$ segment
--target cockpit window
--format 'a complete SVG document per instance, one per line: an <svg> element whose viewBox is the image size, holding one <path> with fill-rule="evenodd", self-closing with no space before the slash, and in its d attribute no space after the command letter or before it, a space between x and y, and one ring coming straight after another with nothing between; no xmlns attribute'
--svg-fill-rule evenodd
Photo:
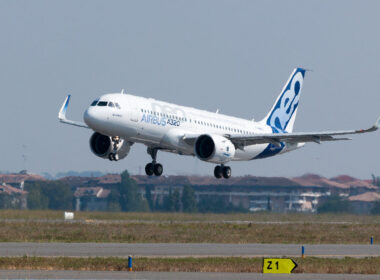
<svg viewBox="0 0 380 280"><path fill-rule="evenodd" d="M107 106L108 102L104 101L101 101L97 103L97 106Z"/></svg>
<svg viewBox="0 0 380 280"><path fill-rule="evenodd" d="M98 101L99 100L94 100L91 104L90 106L96 106L96 105Z"/></svg>
<svg viewBox="0 0 380 280"><path fill-rule="evenodd" d="M114 103L113 102L109 102L108 105L110 107L115 107Z"/></svg>
<svg viewBox="0 0 380 280"><path fill-rule="evenodd" d="M116 108L121 109L120 105L117 103L115 103Z"/></svg>

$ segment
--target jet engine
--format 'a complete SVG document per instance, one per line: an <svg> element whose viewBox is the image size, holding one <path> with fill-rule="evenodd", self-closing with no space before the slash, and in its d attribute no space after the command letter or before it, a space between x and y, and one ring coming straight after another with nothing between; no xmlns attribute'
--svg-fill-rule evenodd
<svg viewBox="0 0 380 280"><path fill-rule="evenodd" d="M223 164L232 160L235 154L235 147L233 143L228 139L222 136L218 135L209 135L205 134L198 137L195 143L195 153L198 158L204 161L211 162L219 164Z"/></svg>
<svg viewBox="0 0 380 280"><path fill-rule="evenodd" d="M90 147L92 152L99 157L103 158L107 158L111 160L117 160L125 158L129 154L130 148L133 143L126 141L122 139L119 139L117 145L116 151L114 154L114 142L111 137L95 132L90 139Z"/></svg>

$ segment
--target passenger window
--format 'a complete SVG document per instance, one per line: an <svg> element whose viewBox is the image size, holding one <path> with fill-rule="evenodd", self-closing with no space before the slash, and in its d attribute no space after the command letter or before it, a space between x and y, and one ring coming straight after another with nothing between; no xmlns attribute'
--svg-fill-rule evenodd
<svg viewBox="0 0 380 280"><path fill-rule="evenodd" d="M108 102L104 101L101 101L97 103L97 106L107 106Z"/></svg>
<svg viewBox="0 0 380 280"><path fill-rule="evenodd" d="M94 100L91 104L90 106L96 106L96 105L98 101L99 100Z"/></svg>

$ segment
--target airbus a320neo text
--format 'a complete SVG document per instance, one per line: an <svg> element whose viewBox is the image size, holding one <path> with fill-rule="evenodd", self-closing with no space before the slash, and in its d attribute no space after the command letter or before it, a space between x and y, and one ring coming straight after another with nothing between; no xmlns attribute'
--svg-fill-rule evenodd
<svg viewBox="0 0 380 280"><path fill-rule="evenodd" d="M157 162L157 152L162 151L175 153L181 155L195 156L200 160L216 164L214 174L216 178L229 178L231 174L231 169L227 164L232 161L245 161L270 157L295 150L303 146L307 142L321 143L323 141L350 140L345 135L371 132L378 129L380 117L371 128L363 130L356 130L321 132L293 132L293 129L306 70L297 67L291 74L283 89L268 114L260 121L247 120L226 115L168 103L149 98L139 97L122 92L103 95L91 103L84 114L84 124L66 119L66 113L70 98L69 94L61 107L58 117L62 123L88 128L94 131L90 139L90 147L93 153L99 157L115 161L125 158L128 154L132 145L137 142L146 145L148 154L153 158L145 167L146 174L160 176L163 172L163 166Z"/></svg>

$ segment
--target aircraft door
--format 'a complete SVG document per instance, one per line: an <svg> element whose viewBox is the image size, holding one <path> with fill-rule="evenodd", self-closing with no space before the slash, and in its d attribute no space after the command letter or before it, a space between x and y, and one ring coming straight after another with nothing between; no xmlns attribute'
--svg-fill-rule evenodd
<svg viewBox="0 0 380 280"><path fill-rule="evenodd" d="M138 135L142 135L143 133L143 127L141 121L140 123L141 115L141 114L139 110L135 107L130 109L130 120L136 129L137 136Z"/></svg>
<svg viewBox="0 0 380 280"><path fill-rule="evenodd" d="M130 120L134 122L138 122L139 118L139 114L138 109L134 107L135 108L131 108L130 111Z"/></svg>

